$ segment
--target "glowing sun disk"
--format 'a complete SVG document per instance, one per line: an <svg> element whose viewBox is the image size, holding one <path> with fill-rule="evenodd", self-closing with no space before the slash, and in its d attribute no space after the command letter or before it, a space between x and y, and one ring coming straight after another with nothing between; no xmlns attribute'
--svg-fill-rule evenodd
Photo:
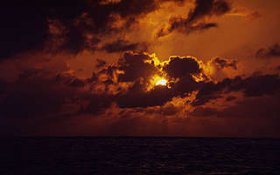
<svg viewBox="0 0 280 175"><path fill-rule="evenodd" d="M155 76L154 76L153 80L153 84L156 86L167 86L168 81L164 78L157 75Z"/></svg>
<svg viewBox="0 0 280 175"><path fill-rule="evenodd" d="M146 90L149 91L153 89L158 86L164 86L169 88L169 83L168 79L165 78L165 77L158 75L154 75L150 80L150 82L147 87Z"/></svg>
<svg viewBox="0 0 280 175"><path fill-rule="evenodd" d="M163 79L161 79L155 82L156 87L157 86L161 85L162 86L166 86L167 84L167 80Z"/></svg>

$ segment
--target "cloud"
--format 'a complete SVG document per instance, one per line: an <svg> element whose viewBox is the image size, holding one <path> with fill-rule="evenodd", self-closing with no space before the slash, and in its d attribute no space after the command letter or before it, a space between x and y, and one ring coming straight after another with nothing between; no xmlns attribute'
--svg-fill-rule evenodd
<svg viewBox="0 0 280 175"><path fill-rule="evenodd" d="M14 103L19 106L27 106L25 110L31 110L30 115L37 114L37 112L32 112L33 106L38 103L28 103L28 99L41 95L42 101L46 98L46 103L38 102L44 104L48 112L38 107L42 113L61 113L60 109L67 104L75 106L76 112L72 113L89 113L95 115L114 104L122 108L145 108L165 105L175 98L186 98L183 102L187 104L191 103L194 106L200 106L214 99L220 98L225 93L242 91L245 96L254 96L271 95L279 91L279 76L275 75L260 75L256 74L245 78L238 77L231 79L227 78L218 82L209 79L204 70L205 66L203 62L194 57L188 56L171 56L168 60L160 62L155 55L142 52L127 52L114 64L108 64L101 60L98 72L94 73L92 77L85 79L81 79L77 77L69 70L64 70L64 72L49 72L44 69L27 69L20 74L18 80L11 84L2 83L1 87L1 91L5 100L1 101L3 106ZM219 66L236 68L236 62L218 58L211 61ZM156 75L165 77L168 81L166 86L157 86L153 84L152 79ZM195 92L198 94L192 100L188 101L188 97ZM48 108L48 105L52 106L52 104L57 104L56 112L52 108ZM27 99L26 103L18 98ZM10 111L14 107L5 107ZM10 99L12 93L15 97ZM32 85L28 90L27 85ZM9 115L7 111L3 115ZM50 98L48 96L58 98ZM6 103L8 99L9 103Z"/></svg>
<svg viewBox="0 0 280 175"><path fill-rule="evenodd" d="M108 77L95 85L105 86L103 88L111 88L115 87L113 91L114 96L110 97L112 102L114 102L119 106L123 108L156 106L164 104L172 98L172 95L170 89L166 87L161 87L155 88L150 91L147 91L147 86L149 85L150 81L154 75L160 73L160 69L152 63L154 57L145 53L126 52L120 59L117 65L113 67L109 67L102 70L97 76ZM109 91L102 91L102 93L106 95Z"/></svg>
<svg viewBox="0 0 280 175"><path fill-rule="evenodd" d="M134 54L128 53L124 55L123 61L121 61L119 68L124 73L119 75L119 81L129 82L133 81L135 84L124 93L120 95L117 104L123 107L143 107L163 105L169 101L173 98L179 96L183 97L195 90L197 90L200 85L194 78L193 75L202 74L201 64L196 58L192 57L181 57L175 56L171 57L166 61L160 65L155 65L155 58L151 56L143 54ZM164 75L169 79L169 86L157 86L152 88L151 90L147 91L147 87L155 74Z"/></svg>
<svg viewBox="0 0 280 175"><path fill-rule="evenodd" d="M115 64L109 64L100 60L101 65L98 70L92 77L85 79L81 79L75 76L70 69L58 72L49 72L45 69L33 68L22 71L15 82L0 82L0 118L1 122L7 124L11 122L8 128L21 129L40 126L45 127L59 123L62 128L66 126L64 122L84 120L83 116L89 115L87 122L100 120L104 120L103 126L111 122L116 120L115 127L130 121L147 120L151 116L156 119L168 120L174 118L174 120L179 120L179 118L188 116L196 118L215 118L223 116L242 116L233 112L233 106L228 105L224 108L209 106L208 102L219 99L232 92L243 92L245 99L250 98L262 98L276 96L280 90L280 83L278 75L270 75L254 74L246 78L238 77L232 79L228 78L218 82L208 79L204 69L206 65L197 58L189 56L172 56L165 61L161 61L153 54L138 52L126 52ZM164 76L168 81L168 86L154 86L150 89L146 89L151 83L151 79L156 74ZM232 67L231 61L219 58L214 60L219 66ZM236 103L241 100L237 99L232 100L232 95L230 99L225 103ZM27 131L14 130L15 133L27 133ZM203 76L199 81L194 76ZM272 112L270 116L275 116L278 112ZM19 121L26 121L24 124ZM251 115L256 115L252 111ZM264 108L261 112L268 108Z"/></svg>
<svg viewBox="0 0 280 175"><path fill-rule="evenodd" d="M225 14L231 10L231 7L229 3L225 0L196 0L194 9L191 10L186 18L182 17L173 17L171 18L167 27L163 28L157 33L157 37L161 37L169 34L173 32L173 31L177 31L188 34L193 32L206 30L212 28L216 27L219 25L217 23L211 22L210 23L208 18L214 16L220 16Z"/></svg>
<svg viewBox="0 0 280 175"><path fill-rule="evenodd" d="M196 0L195 3L195 7L188 15L188 21L195 21L200 19L206 16L218 15L222 15L228 12L231 8L227 1L223 0Z"/></svg>
<svg viewBox="0 0 280 175"><path fill-rule="evenodd" d="M145 79L149 78L155 74L158 73L158 68L157 68L152 64L151 64L146 61L152 60L152 57L147 54L139 53L128 52L124 54L123 58L119 60L119 70L124 72L124 73L119 75L119 81L121 81L126 82L139 80L141 78Z"/></svg>
<svg viewBox="0 0 280 175"><path fill-rule="evenodd" d="M47 18L53 18L57 19L59 17L65 20L69 20L77 16L84 9L84 5L79 1L63 2L59 2L50 1L40 2L30 1L25 3L13 0L8 2L3 3L0 8L0 21L1 19L0 35L1 39L0 44L2 47L0 54L0 58L3 59L8 58L15 54L22 52L33 50L43 49L45 41L47 40L48 30L48 25Z"/></svg>
<svg viewBox="0 0 280 175"><path fill-rule="evenodd" d="M97 72L92 75L92 77L85 79L78 78L73 74L71 70L64 70L64 72L56 73L56 71L43 73L45 72L40 69L28 70L19 75L20 79L14 83L21 87L20 81L25 80L26 82L31 81L35 78L41 79L45 81L49 81L51 86L69 89L72 89L73 93L77 95L75 102L77 102L76 107L79 109L80 113L86 113L97 114L93 111L102 111L114 104L122 108L131 108L144 107L142 108L164 105L175 97L184 97L189 95L193 91L198 89L201 85L201 83L197 82L193 76L197 74L202 74L201 63L198 59L191 57L184 57L174 56L163 62L159 62L158 58L154 54L143 53L127 52L114 64L106 64L104 60L99 60L100 64ZM156 86L152 84L152 80L155 75L164 76L168 79L168 86ZM173 70L177 70L174 75Z"/></svg>
<svg viewBox="0 0 280 175"><path fill-rule="evenodd" d="M129 41L123 40L117 40L113 42L105 44L102 48L102 50L104 50L109 53L119 52L132 51L142 51L142 52L147 50L147 45L144 43L130 43Z"/></svg>
<svg viewBox="0 0 280 175"><path fill-rule="evenodd" d="M220 66L218 67L222 69L225 68L230 67L236 70L237 70L237 61L235 60L229 60L218 57L213 60L211 62L218 66Z"/></svg>
<svg viewBox="0 0 280 175"><path fill-rule="evenodd" d="M267 48L263 48L259 49L256 53L256 57L261 58L275 58L280 57L280 46L279 44L275 44Z"/></svg>
<svg viewBox="0 0 280 175"><path fill-rule="evenodd" d="M227 78L217 82L208 79L204 72L204 66L202 62L193 57L186 57L172 56L166 61L158 65L155 64L155 56L144 53L140 53L126 52L115 67L111 67L102 71L102 74L106 74L108 79L104 79L102 83L105 89L115 85L115 91L111 97L110 97L112 101L122 108L150 107L164 105L175 97L185 97L194 92L198 92L194 100L190 102L193 106L200 106L205 104L211 100L217 99L222 97L224 93L237 92L243 92L244 95L248 97L268 95L272 95L279 92L280 86L279 76L271 74L266 75L254 74L246 78L236 77L231 79ZM151 83L151 78L156 74L165 75L169 82L169 86L156 86L149 90L147 90L147 86ZM222 68L231 67L237 70L236 61L217 58L211 61ZM199 82L194 77L199 75L203 77ZM106 94L106 90L101 92ZM122 83L123 87L119 85Z"/></svg>
<svg viewBox="0 0 280 175"><path fill-rule="evenodd" d="M173 98L179 96L184 97L193 91L198 89L201 83L197 82L193 76L195 75L202 74L201 62L199 62L196 58L192 57L181 57L175 56L171 57L166 61L162 63L156 63L157 59L154 55L150 55L146 53L142 53L126 52L123 56L119 61L115 68L111 71L115 72L119 72L117 75L117 82L112 80L105 86L109 86L113 84L126 84L126 90L124 91L118 92L114 94L115 103L122 108L149 107L154 106L158 106L163 105L169 101ZM153 86L149 89L151 85L151 81L154 75L159 75L166 76L169 82L167 86ZM112 77L110 74L108 77ZM109 71L104 71L105 73Z"/></svg>
<svg viewBox="0 0 280 175"><path fill-rule="evenodd" d="M143 18L148 14L155 11L160 8L162 3L170 2L182 4L185 0L144 0L140 1L136 0L108 1L92 1L86 0L84 1L73 1L67 4L54 2L34 3L29 2L25 5L21 4L14 5L13 1L6 3L0 9L3 19L1 25L0 34L2 39L0 44L5 47L0 51L0 58L5 59L9 58L16 54L32 50L44 50L48 52L54 52L67 51L71 53L78 53L86 49L94 51L101 49L111 52L134 50L139 51L147 50L146 43L133 42L122 39L122 35L124 31L128 32L134 24L137 24L139 20ZM207 16L220 15L226 12L229 7L227 3L221 0L201 1L198 0L194 9L189 13L188 18L177 19L171 20L171 26L170 30L187 25L186 29L191 31L198 30L203 30L217 26L217 23L207 22L195 22ZM113 37L115 41L110 44L104 38L111 38ZM10 16L9 20L3 17Z"/></svg>
<svg viewBox="0 0 280 175"><path fill-rule="evenodd" d="M79 52L84 49L88 49L95 50L102 39L107 35L119 33L129 29L133 24L137 23L138 19L159 8L159 2L155 0L144 0L140 1L136 0L108 1L92 1L88 0L82 1L60 2L49 1L43 2L31 2L21 3L13 0L3 4L0 8L1 14L1 22L0 35L1 39L0 43L2 47L0 54L0 59L6 59L18 53L34 50L42 50L47 49L48 52L66 50L75 53Z"/></svg>
<svg viewBox="0 0 280 175"><path fill-rule="evenodd" d="M117 96L117 104L122 108L126 108L143 107L158 106L163 105L167 102L171 100L173 98L173 94L172 90L171 90L166 87L157 87L147 93L140 84L135 84L135 86L134 86L128 90L125 94L121 94L120 96Z"/></svg>
<svg viewBox="0 0 280 175"><path fill-rule="evenodd" d="M201 72L201 69L199 63L196 58L192 57L170 57L168 64L164 65L163 70L170 76L174 78L180 78L194 74L197 74Z"/></svg>
<svg viewBox="0 0 280 175"><path fill-rule="evenodd" d="M222 81L217 83L211 82L204 84L198 93L195 100L192 104L192 105L197 106L203 105L211 100L213 100L221 97L222 93L227 92L225 93L236 91L242 91L246 97L251 97L267 95L271 95L279 93L280 89L280 78L278 74L269 74L267 75L253 75L246 78L237 77L233 79L225 79Z"/></svg>

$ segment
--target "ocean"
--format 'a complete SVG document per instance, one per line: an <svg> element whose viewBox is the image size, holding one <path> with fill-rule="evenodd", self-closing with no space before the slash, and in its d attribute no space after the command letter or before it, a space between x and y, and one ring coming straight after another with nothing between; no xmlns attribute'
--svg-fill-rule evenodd
<svg viewBox="0 0 280 175"><path fill-rule="evenodd" d="M280 139L256 139L234 138L208 138L148 137L16 137L18 138L2 139L0 154L0 175L27 175L31 174L42 175L86 175L90 174L115 175L162 175L166 174L177 175L192 175L207 174L211 175L232 174L271 174L280 175Z"/></svg>

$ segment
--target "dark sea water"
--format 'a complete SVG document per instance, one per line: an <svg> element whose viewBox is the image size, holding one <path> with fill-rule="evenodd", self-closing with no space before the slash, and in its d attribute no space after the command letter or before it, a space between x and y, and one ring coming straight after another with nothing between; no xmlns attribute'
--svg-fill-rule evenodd
<svg viewBox="0 0 280 175"><path fill-rule="evenodd" d="M2 139L0 154L0 175L29 174L60 175L64 174L69 175L101 174L110 175L118 174L121 175L170 174L188 174L192 175L203 174L271 174L280 175L280 139L236 139L214 138L131 138L122 137L118 138L96 138L84 137L63 138L40 137L36 138L24 138Z"/></svg>

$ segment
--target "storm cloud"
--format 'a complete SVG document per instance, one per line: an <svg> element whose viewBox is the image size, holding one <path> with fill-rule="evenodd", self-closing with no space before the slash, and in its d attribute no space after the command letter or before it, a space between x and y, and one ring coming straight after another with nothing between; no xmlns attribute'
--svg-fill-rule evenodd
<svg viewBox="0 0 280 175"><path fill-rule="evenodd" d="M220 98L222 93L227 93L235 91L236 92L240 91L244 93L245 96L250 97L278 94L280 90L280 78L278 74L274 74L260 75L256 74L258 75L253 75L246 78L237 77L233 79L225 79L222 81L217 83L211 82L207 83L200 89L198 95L197 93L196 99L192 104L195 106L203 105L211 100L216 100L214 99Z"/></svg>
<svg viewBox="0 0 280 175"><path fill-rule="evenodd" d="M217 27L218 25L217 23L206 20L205 19L205 18L213 16L220 16L225 14L231 10L231 7L229 3L225 0L196 0L194 9L190 10L190 11L185 19L185 17L174 17L170 18L169 24L166 28L162 28L157 34L158 37L161 37L173 32L173 31L177 31L188 34L193 32L206 30L208 29Z"/></svg>
<svg viewBox="0 0 280 175"><path fill-rule="evenodd" d="M146 15L158 9L160 4L169 1L153 0L144 0L140 1L136 0L108 1L96 0L98 1L83 0L81 1L75 0L64 2L44 1L40 2L32 1L25 2L18 0L14 0L3 3L0 9L1 16L0 43L2 47L0 54L1 59L9 58L18 53L35 50L45 50L54 52L67 51L71 53L77 53L85 49L94 50L100 49L99 45L105 36L109 37L127 31L142 18ZM128 44L127 42L120 39L115 39L112 44L103 47L105 51L111 52L132 50L137 47L137 43ZM178 0L172 1L178 4ZM141 50L146 50L141 47Z"/></svg>

